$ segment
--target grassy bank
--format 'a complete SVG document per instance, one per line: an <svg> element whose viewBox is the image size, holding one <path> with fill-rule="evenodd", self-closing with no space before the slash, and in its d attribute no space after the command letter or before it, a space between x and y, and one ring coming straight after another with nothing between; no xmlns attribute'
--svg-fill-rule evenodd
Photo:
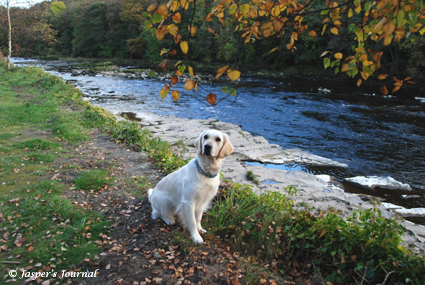
<svg viewBox="0 0 425 285"><path fill-rule="evenodd" d="M123 144L132 150L144 152L165 173L169 173L187 163L171 152L169 144L154 137L135 122L119 121L110 113L83 100L80 92L57 77L49 75L37 68L15 68L5 73L4 63L0 63L0 230L0 281L9 280L8 270L18 267L25 267L32 270L58 271L72 267L77 270L84 270L84 266L74 266L84 261L88 264L104 249L105 243L98 240L98 236L108 236L112 222L106 213L72 201L71 197L85 192L95 197L107 189L111 193L121 191L119 185L126 184L125 196L129 193L142 197L147 186L130 180L122 181L116 178L116 166L113 161L94 160L91 152L84 153L82 145L90 143L92 132L100 130L118 143ZM296 189L289 187L287 195L271 192L258 196L247 186L226 181L225 186L206 215L204 225L208 232L208 240L224 243L243 254L242 264L246 269L241 283L258 284L265 272L284 278L293 278L307 274L316 276L325 283L340 284L382 283L391 284L422 284L425 273L425 260L402 246L403 229L394 220L385 220L377 209L354 212L351 218L344 220L332 211L315 217L308 210L296 211L289 196L296 194ZM183 248L183 254L191 246L187 234L176 234L175 243ZM65 170L74 174L69 180L55 179L56 174ZM209 244L197 246L202 250L210 248Z"/></svg>

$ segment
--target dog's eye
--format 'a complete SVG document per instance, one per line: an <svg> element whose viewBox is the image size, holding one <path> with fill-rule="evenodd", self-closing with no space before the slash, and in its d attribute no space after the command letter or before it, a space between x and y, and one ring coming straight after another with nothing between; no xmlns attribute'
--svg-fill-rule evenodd
<svg viewBox="0 0 425 285"><path fill-rule="evenodd" d="M222 141L221 140L218 136L215 140L218 142Z"/></svg>
<svg viewBox="0 0 425 285"><path fill-rule="evenodd" d="M206 135L205 134L204 139L208 139L208 135Z"/></svg>

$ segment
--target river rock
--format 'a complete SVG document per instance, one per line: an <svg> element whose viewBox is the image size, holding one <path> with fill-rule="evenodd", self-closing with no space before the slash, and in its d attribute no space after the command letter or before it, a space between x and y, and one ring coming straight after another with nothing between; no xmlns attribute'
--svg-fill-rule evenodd
<svg viewBox="0 0 425 285"><path fill-rule="evenodd" d="M411 185L405 184L396 180L389 176L382 177L376 176L367 176L369 177L362 176L359 176L351 178L346 178L345 180L351 183L357 184L368 188L373 189L377 187L389 189L397 189L409 191L413 191L412 190L410 186Z"/></svg>

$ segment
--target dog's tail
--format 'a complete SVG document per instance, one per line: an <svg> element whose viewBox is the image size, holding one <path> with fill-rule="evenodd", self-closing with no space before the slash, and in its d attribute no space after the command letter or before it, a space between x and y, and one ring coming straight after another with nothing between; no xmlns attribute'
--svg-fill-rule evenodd
<svg viewBox="0 0 425 285"><path fill-rule="evenodd" d="M149 202L151 202L151 198L153 190L153 188L149 188L151 189L148 189L148 196Z"/></svg>

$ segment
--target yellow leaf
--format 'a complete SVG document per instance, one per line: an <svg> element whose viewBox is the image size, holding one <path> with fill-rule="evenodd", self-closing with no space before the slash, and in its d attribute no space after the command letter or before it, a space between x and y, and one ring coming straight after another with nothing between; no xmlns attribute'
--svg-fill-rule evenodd
<svg viewBox="0 0 425 285"><path fill-rule="evenodd" d="M177 90L173 90L171 95L174 101L177 101L179 98L179 91Z"/></svg>
<svg viewBox="0 0 425 285"><path fill-rule="evenodd" d="M369 76L369 74L363 71L360 71L360 73L364 80L367 80Z"/></svg>
<svg viewBox="0 0 425 285"><path fill-rule="evenodd" d="M268 38L271 34L271 29L267 29L263 31L263 36L264 38Z"/></svg>
<svg viewBox="0 0 425 285"><path fill-rule="evenodd" d="M268 29L272 28L272 22L268 22L263 24L262 24L260 28L262 30Z"/></svg>
<svg viewBox="0 0 425 285"><path fill-rule="evenodd" d="M359 14L360 14L361 10L361 5L359 4L355 9L356 13Z"/></svg>
<svg viewBox="0 0 425 285"><path fill-rule="evenodd" d="M348 13L348 17L351 18L353 16L353 12L351 8L350 8Z"/></svg>
<svg viewBox="0 0 425 285"><path fill-rule="evenodd" d="M401 87L402 86L397 86L393 88L392 93L394 93L398 91Z"/></svg>
<svg viewBox="0 0 425 285"><path fill-rule="evenodd" d="M227 74L230 80L233 82L239 79L240 75L241 75L240 71L236 70L228 69L227 72Z"/></svg>
<svg viewBox="0 0 425 285"><path fill-rule="evenodd" d="M188 29L188 30L191 36L193 37L195 34L197 30L197 28L193 26L190 26L189 24Z"/></svg>
<svg viewBox="0 0 425 285"><path fill-rule="evenodd" d="M182 74L183 74L181 70L178 70L174 73L178 76L182 76Z"/></svg>
<svg viewBox="0 0 425 285"><path fill-rule="evenodd" d="M188 52L188 45L186 41L182 41L180 44L181 49L184 54L187 54Z"/></svg>
<svg viewBox="0 0 425 285"><path fill-rule="evenodd" d="M381 80L385 79L388 75L386 74L381 74L378 76L379 80Z"/></svg>
<svg viewBox="0 0 425 285"><path fill-rule="evenodd" d="M343 55L341 54L343 53L337 53L333 56L338 60L341 60Z"/></svg>
<svg viewBox="0 0 425 285"><path fill-rule="evenodd" d="M173 12L174 12L178 9L179 3L179 2L175 0L175 1L172 2L171 7Z"/></svg>
<svg viewBox="0 0 425 285"><path fill-rule="evenodd" d="M189 1L187 0L180 0L180 5L186 10L188 9L189 5Z"/></svg>
<svg viewBox="0 0 425 285"><path fill-rule="evenodd" d="M157 5L156 4L152 4L148 6L147 11L149 13L156 9L157 7Z"/></svg>
<svg viewBox="0 0 425 285"><path fill-rule="evenodd" d="M210 33L215 34L215 31L211 28L207 27L207 29ZM239 27L239 26L238 25L238 27Z"/></svg>
<svg viewBox="0 0 425 285"><path fill-rule="evenodd" d="M338 28L334 27L333 28L332 27L330 31L332 31L330 32L336 35L338 34Z"/></svg>
<svg viewBox="0 0 425 285"><path fill-rule="evenodd" d="M314 30L310 30L309 33L310 36L315 37L317 36L317 34Z"/></svg>
<svg viewBox="0 0 425 285"><path fill-rule="evenodd" d="M170 90L165 88L160 90L160 95L162 99L162 101L166 98L169 91Z"/></svg>
<svg viewBox="0 0 425 285"><path fill-rule="evenodd" d="M172 17L172 20L177 23L181 23L181 14L179 12L175 13Z"/></svg>
<svg viewBox="0 0 425 285"><path fill-rule="evenodd" d="M327 232L323 230L321 233L319 238L320 238Z"/></svg>
<svg viewBox="0 0 425 285"><path fill-rule="evenodd" d="M225 72L227 70L228 66L227 64L226 66L224 66L220 68L216 71L216 73L221 74Z"/></svg>
<svg viewBox="0 0 425 285"><path fill-rule="evenodd" d="M216 77L214 78L216 79L222 75L224 73L217 73Z"/></svg>
<svg viewBox="0 0 425 285"><path fill-rule="evenodd" d="M190 90L194 88L195 87L195 83L192 79L188 79L185 83L185 90Z"/></svg>
<svg viewBox="0 0 425 285"><path fill-rule="evenodd" d="M356 84L359 88L362 83L362 79L358 79L357 83Z"/></svg>
<svg viewBox="0 0 425 285"><path fill-rule="evenodd" d="M384 39L384 46L385 46L389 45L392 41L392 37L388 36Z"/></svg>
<svg viewBox="0 0 425 285"><path fill-rule="evenodd" d="M193 73L193 68L190 66L189 65L188 69L191 76L195 75Z"/></svg>

